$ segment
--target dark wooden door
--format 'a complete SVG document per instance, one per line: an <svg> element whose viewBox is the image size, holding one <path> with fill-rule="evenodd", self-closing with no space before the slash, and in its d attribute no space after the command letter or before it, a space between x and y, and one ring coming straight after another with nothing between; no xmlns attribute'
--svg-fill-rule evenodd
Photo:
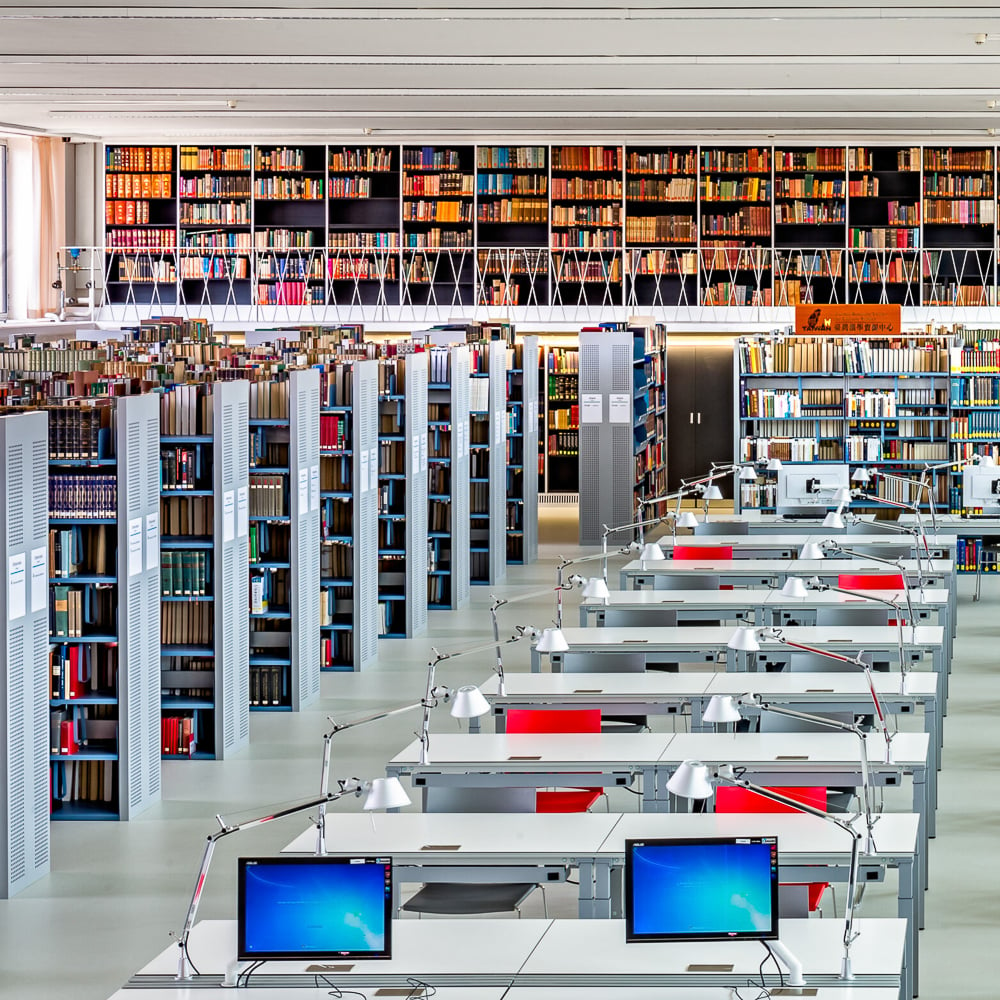
<svg viewBox="0 0 1000 1000"><path fill-rule="evenodd" d="M734 400L732 343L726 341L718 344L672 346L668 348L667 378L668 384L668 488L672 491L678 488L682 480L696 478L707 473L712 463L733 462L733 408ZM725 496L732 497L732 481L728 479L718 481Z"/></svg>

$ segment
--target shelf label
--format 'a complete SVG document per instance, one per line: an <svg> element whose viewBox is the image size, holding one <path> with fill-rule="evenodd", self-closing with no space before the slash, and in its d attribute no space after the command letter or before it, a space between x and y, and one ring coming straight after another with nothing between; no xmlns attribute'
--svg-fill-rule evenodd
<svg viewBox="0 0 1000 1000"><path fill-rule="evenodd" d="M309 511L318 511L320 504L320 473L319 464L310 466L309 473L309 483L310 487L309 506Z"/></svg>
<svg viewBox="0 0 1000 1000"><path fill-rule="evenodd" d="M45 609L48 584L47 577L47 550L44 546L31 550L31 613Z"/></svg>
<svg viewBox="0 0 1000 1000"><path fill-rule="evenodd" d="M128 574L130 578L141 574L143 567L143 517L129 519L127 527L127 545L128 557L127 564Z"/></svg>
<svg viewBox="0 0 1000 1000"><path fill-rule="evenodd" d="M506 415L502 414L495 420L495 438L494 442L496 446L503 446L505 437L505 423Z"/></svg>
<svg viewBox="0 0 1000 1000"><path fill-rule="evenodd" d="M248 500L248 486L239 486L237 493L237 531L238 537L247 537L249 529Z"/></svg>
<svg viewBox="0 0 1000 1000"><path fill-rule="evenodd" d="M370 489L378 489L378 448L373 448L368 452L369 470L369 485Z"/></svg>
<svg viewBox="0 0 1000 1000"><path fill-rule="evenodd" d="M603 422L603 396L599 393L582 393L580 396L580 420L581 424L586 423L594 424Z"/></svg>
<svg viewBox="0 0 1000 1000"><path fill-rule="evenodd" d="M301 467L298 471L298 516L300 520L308 514L309 508L309 470Z"/></svg>
<svg viewBox="0 0 1000 1000"><path fill-rule="evenodd" d="M609 396L609 422L612 424L630 424L632 421L632 400L630 394L620 393L611 393Z"/></svg>
<svg viewBox="0 0 1000 1000"><path fill-rule="evenodd" d="M146 516L146 564L149 569L157 568L159 564L159 542L158 513L153 513Z"/></svg>
<svg viewBox="0 0 1000 1000"><path fill-rule="evenodd" d="M8 620L15 620L24 616L26 609L26 553L9 556L8 579L8 605L7 612Z"/></svg>
<svg viewBox="0 0 1000 1000"><path fill-rule="evenodd" d="M415 436L412 440L412 474L415 476L420 473L420 441L419 436Z"/></svg>
<svg viewBox="0 0 1000 1000"><path fill-rule="evenodd" d="M235 495L234 491L225 491L223 498L222 522L223 530L223 543L230 542L235 538Z"/></svg>
<svg viewBox="0 0 1000 1000"><path fill-rule="evenodd" d="M420 436L421 466L421 471L426 473L428 466L428 432L424 431Z"/></svg>

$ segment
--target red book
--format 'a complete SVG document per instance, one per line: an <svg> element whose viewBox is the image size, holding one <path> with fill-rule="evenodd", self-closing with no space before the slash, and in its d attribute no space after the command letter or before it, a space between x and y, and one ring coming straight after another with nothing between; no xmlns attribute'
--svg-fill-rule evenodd
<svg viewBox="0 0 1000 1000"><path fill-rule="evenodd" d="M60 755L69 755L76 754L78 750L78 746L75 737L73 721L64 721L60 723Z"/></svg>
<svg viewBox="0 0 1000 1000"><path fill-rule="evenodd" d="M79 698L85 694L85 684L81 674L81 648L77 645L70 645L68 649L68 675L65 684L68 699Z"/></svg>

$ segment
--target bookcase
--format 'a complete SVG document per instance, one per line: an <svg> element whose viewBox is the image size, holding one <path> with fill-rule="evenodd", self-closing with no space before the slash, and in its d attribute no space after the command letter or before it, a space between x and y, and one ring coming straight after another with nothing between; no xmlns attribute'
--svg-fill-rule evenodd
<svg viewBox="0 0 1000 1000"><path fill-rule="evenodd" d="M314 370L293 370L249 382L249 485L248 544L249 572L249 702L253 710L299 710L319 696L320 592L320 465L319 372Z"/></svg>
<svg viewBox="0 0 1000 1000"><path fill-rule="evenodd" d="M428 522L428 606L431 610L456 609L466 606L470 598L470 456L472 448L470 437L470 349L463 344L447 347L433 347L427 351L429 368L427 404L428 462L427 478ZM477 450L487 450L489 446L480 445Z"/></svg>
<svg viewBox="0 0 1000 1000"><path fill-rule="evenodd" d="M320 559L320 606L321 662L323 670L362 670L377 658L379 582L379 362L363 360L328 361L320 374L320 492L322 516Z"/></svg>
<svg viewBox="0 0 1000 1000"><path fill-rule="evenodd" d="M503 340L491 340L470 344L469 351L471 361L470 394L470 480L469 502L470 518L470 581L474 584L496 584L506 577L507 551L506 515L507 511L506 435L507 425L507 343Z"/></svg>
<svg viewBox="0 0 1000 1000"><path fill-rule="evenodd" d="M539 477L541 489L547 493L577 493L579 484L578 467L579 441L579 351L577 347L560 347L545 344L542 348L540 356L542 367L539 383L540 401L539 445L540 449Z"/></svg>
<svg viewBox="0 0 1000 1000"><path fill-rule="evenodd" d="M398 249L400 245L401 170L399 146L332 147L328 151L328 249L327 274L330 302L350 305L380 302L392 305L399 304Z"/></svg>
<svg viewBox="0 0 1000 1000"><path fill-rule="evenodd" d="M164 307L176 304L177 261L176 256L178 214L175 186L176 171L173 146L106 146L105 151L104 243L106 250L105 275L106 295L109 302Z"/></svg>
<svg viewBox="0 0 1000 1000"><path fill-rule="evenodd" d="M379 358L379 483L378 598L380 609L380 638L409 638L423 633L427 627L428 597L428 400L429 354L421 351Z"/></svg>
<svg viewBox="0 0 1000 1000"><path fill-rule="evenodd" d="M249 522L249 382L238 380L172 386L160 399L160 463L180 463L180 452L190 452L197 472L193 485L178 487L166 480L161 495L162 552L165 563L181 567L181 593L177 592L178 575L173 569L169 592L161 598L162 749L164 759L222 759L243 748L249 740ZM188 565L192 594L185 594L184 566Z"/></svg>
<svg viewBox="0 0 1000 1000"><path fill-rule="evenodd" d="M321 305L326 301L326 280L323 271L323 249L327 235L325 186L326 180L326 147L322 145L304 146L254 147L253 193L254 239L257 253L256 301L261 304L286 306Z"/></svg>
<svg viewBox="0 0 1000 1000"><path fill-rule="evenodd" d="M4 863L0 898L8 899L50 872L49 783L49 693L47 689L49 612L46 539L48 508L46 459L48 438L46 413L37 412L0 417L0 464L5 502L0 507L0 557L8 570L8 586L0 588L0 625L5 653L0 678L0 694L4 708L4 738L0 747L0 840Z"/></svg>
<svg viewBox="0 0 1000 1000"><path fill-rule="evenodd" d="M659 416L665 421L665 411L655 412L661 403L650 396L654 378L661 377L666 334L649 328L607 324L600 329L581 330L579 344L579 375L580 427L579 432L580 544L599 544L603 537L603 526L616 527L633 521L637 498L647 496L646 490L659 474L659 463L648 456L655 451L654 430ZM632 542L634 533L628 529L611 534L610 542ZM652 352L661 357L654 373Z"/></svg>
<svg viewBox="0 0 1000 1000"><path fill-rule="evenodd" d="M734 448L737 461L760 461L777 457L784 465L816 462L848 462L852 468L875 463L884 471L916 478L926 464L948 460L949 387L948 382L950 336L910 333L901 337L775 336L740 338L735 351L737 414ZM761 473L755 481L735 483L738 506L774 510L776 501L775 474ZM880 479L876 488L879 496L892 501L912 502L905 485ZM949 475L935 472L931 483L937 505L949 503Z"/></svg>
<svg viewBox="0 0 1000 1000"><path fill-rule="evenodd" d="M252 298L251 267L252 241L252 152L250 147L181 146L179 150L179 169L178 182L180 249L178 258L180 302L196 304L207 294L211 301L227 305L249 304Z"/></svg>
<svg viewBox="0 0 1000 1000"><path fill-rule="evenodd" d="M771 150L767 147L724 147L701 147L699 197L701 264L700 293L702 305L771 306L771 239L772 187Z"/></svg>
<svg viewBox="0 0 1000 1000"><path fill-rule="evenodd" d="M849 147L848 152L848 298L850 302L867 303L886 302L908 306L919 306L921 273L919 250L921 227L921 149L914 147L876 147Z"/></svg>
<svg viewBox="0 0 1000 1000"><path fill-rule="evenodd" d="M538 340L537 336L523 336L506 349L507 367L506 375L507 383L506 474L507 488L506 517L507 532L506 553L508 565L534 563L538 555L538 463L539 453Z"/></svg>
<svg viewBox="0 0 1000 1000"><path fill-rule="evenodd" d="M49 410L49 524L48 543L51 620L49 649L52 819L131 819L160 799L160 643L151 623L157 621L160 596L158 422L158 398L150 394L78 401Z"/></svg>
<svg viewBox="0 0 1000 1000"><path fill-rule="evenodd" d="M633 448L635 457L634 486L636 499L647 499L665 495L667 491L667 388L666 377L667 355L667 334L664 325L650 323L645 329L642 364L634 357ZM648 516L661 515L666 512L666 503L645 509Z"/></svg>
<svg viewBox="0 0 1000 1000"><path fill-rule="evenodd" d="M403 146L402 151L402 234L403 238L402 281L403 303L407 305L468 305L474 303L475 265L475 150L473 146L443 147L425 146L421 147Z"/></svg>
<svg viewBox="0 0 1000 1000"><path fill-rule="evenodd" d="M698 152L694 146L670 147L630 147L626 149L625 180L625 243L629 249L626 256L628 303L674 304L695 305L698 299Z"/></svg>
<svg viewBox="0 0 1000 1000"><path fill-rule="evenodd" d="M478 146L476 150L476 243L478 248L479 304L492 306L519 305L531 306L548 301L548 245L549 223L548 151L546 146Z"/></svg>

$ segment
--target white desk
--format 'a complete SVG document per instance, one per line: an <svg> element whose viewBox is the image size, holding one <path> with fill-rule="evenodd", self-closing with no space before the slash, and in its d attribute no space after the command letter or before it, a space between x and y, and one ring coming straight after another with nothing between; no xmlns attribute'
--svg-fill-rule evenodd
<svg viewBox="0 0 1000 1000"><path fill-rule="evenodd" d="M878 549L876 553L891 559L913 557L915 539L911 535L891 532L864 534L850 534L842 530L825 530L811 526L812 533L797 532L758 534L685 535L674 539L669 534L657 536L655 540L665 553L672 553L674 545L698 547L732 546L734 557L786 558L794 559L802 546L808 543L820 543L830 538L847 547L863 546ZM928 535L927 542L932 558L955 559L956 537Z"/></svg>
<svg viewBox="0 0 1000 1000"><path fill-rule="evenodd" d="M685 990L692 987L724 989L757 975L764 952L755 942L716 942L625 945L623 922L615 920L568 920L438 919L396 921L393 931L393 960L383 961L308 964L341 966L341 970L324 974L340 988L370 990L405 986L414 977L439 989L518 987L547 990L550 998L568 988L651 988ZM851 950L855 976L849 987L872 1000L876 987L904 993L906 925L904 920L860 919L854 922L859 935ZM830 988L835 1000L844 1000L846 985L839 978L844 922L836 920L787 920L780 923L781 941L801 960L809 987ZM205 996L202 987L215 987L236 953L236 921L206 921L195 924L188 948L201 973L192 981L191 1000ZM157 989L157 996L168 997L179 987L173 980L178 948L173 944L131 978L122 1000L137 996L134 988ZM294 988L315 990L315 973L306 971L307 963L268 963L252 977L253 988ZM765 983L772 989L780 984L774 969L765 969ZM713 966L713 971L692 971L692 964Z"/></svg>
<svg viewBox="0 0 1000 1000"><path fill-rule="evenodd" d="M739 695L751 691L778 705L805 712L849 712L855 715L871 714L873 703L863 673L769 673L739 674L684 671L676 673L652 672L639 673L555 674L508 673L505 677L506 696L498 695L499 679L493 673L479 687L491 705L495 733L506 732L506 716L510 710L540 708L553 710L598 708L607 713L626 716L690 714L692 731L711 731L712 726L702 723L703 712L713 694ZM939 769L942 730L935 675L927 670L908 674L906 693L900 693L900 674L876 672L872 675L884 710L894 716L911 714L922 708L925 732L931 735L929 766ZM470 732L480 731L480 719L470 720ZM758 713L751 707L745 708L748 717Z"/></svg>
<svg viewBox="0 0 1000 1000"><path fill-rule="evenodd" d="M581 918L620 918L622 914L621 878L626 838L686 837L777 836L782 882L847 881L850 860L850 841L842 831L821 819L801 814L746 814L678 813L654 816L646 814L519 814L508 823L498 823L496 815L459 813L402 813L376 817L374 832L368 817L358 814L339 814L327 827L326 844L329 854L371 854L392 856L397 910L401 884L409 882L544 882L564 880L567 869L575 868L579 876L579 914ZM920 872L917 815L892 813L882 815L877 822L876 854L863 859L861 881L881 880L885 867L897 868L898 916L908 921L907 965L916 975L917 939L922 895L916 888ZM284 853L311 855L315 847L315 830L310 827L283 849Z"/></svg>
<svg viewBox="0 0 1000 1000"><path fill-rule="evenodd" d="M165 986L154 988L129 988L116 991L109 1000L232 1000L234 993L233 987L203 986L199 982L198 986ZM512 995L506 986L491 987L437 987L433 1000L504 1000ZM333 984L342 989L345 985L337 974L328 975L330 983L316 987L303 985L294 989L294 996L299 1000L331 1000ZM405 987L400 987L404 992L387 994L376 986L359 992L368 1000L386 1000L390 996L398 1000L424 1000L426 994L418 990L411 991ZM251 998L255 1000L289 1000L289 987L259 987L254 985ZM861 993L837 991L836 997L832 991L820 991L819 998L829 993L829 1000L847 1000ZM864 990L864 1000L880 1000L881 990ZM897 991L892 990L890 1000L896 1000ZM677 996L674 1000L685 1000L687 994ZM348 988L358 989L352 981ZM361 999L348 994L350 1000ZM563 1000L574 1000L568 994Z"/></svg>
<svg viewBox="0 0 1000 1000"><path fill-rule="evenodd" d="M549 987L541 988L512 987L504 996L504 1000L610 1000L607 988L582 986L570 989L561 989L555 995ZM841 987L818 988L809 994L810 1000L898 1000L899 991L892 987ZM729 987L678 987L670 991L668 1000L734 1000L734 994ZM631 987L627 994L621 994L628 1000L667 1000L661 987ZM805 994L793 992L784 994L772 994L775 998L801 996ZM747 987L743 992L744 997L754 998L753 987ZM440 1000L451 1000L450 996L439 993ZM172 1000L169 995L162 1000ZM130 1000L123 995L120 1000ZM111 1000L119 1000L118 994Z"/></svg>

